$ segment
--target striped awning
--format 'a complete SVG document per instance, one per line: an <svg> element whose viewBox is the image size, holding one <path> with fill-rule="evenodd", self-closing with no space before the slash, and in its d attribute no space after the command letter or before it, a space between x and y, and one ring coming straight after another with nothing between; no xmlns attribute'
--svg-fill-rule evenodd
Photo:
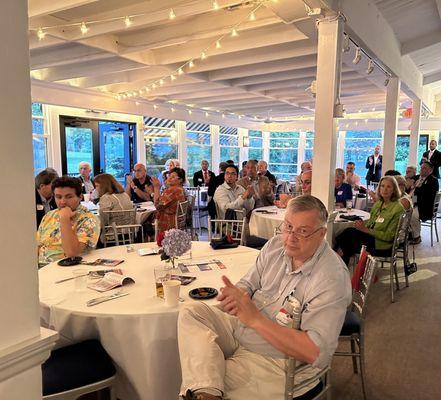
<svg viewBox="0 0 441 400"><path fill-rule="evenodd" d="M220 126L220 130L219 128L220 134L233 135L237 135L238 133L238 132L237 128L224 126Z"/></svg>
<svg viewBox="0 0 441 400"><path fill-rule="evenodd" d="M186 130L188 131L205 132L209 133L210 131L210 126L209 124L193 122L186 122Z"/></svg>
<svg viewBox="0 0 441 400"><path fill-rule="evenodd" d="M155 127L170 128L174 128L175 126L175 120L166 119L154 117L150 117L144 116L143 119L145 128L146 127Z"/></svg>

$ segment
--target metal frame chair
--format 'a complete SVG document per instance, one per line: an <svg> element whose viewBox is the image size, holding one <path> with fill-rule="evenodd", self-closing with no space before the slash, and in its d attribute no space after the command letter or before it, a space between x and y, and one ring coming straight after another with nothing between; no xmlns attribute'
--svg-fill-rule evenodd
<svg viewBox="0 0 441 400"><path fill-rule="evenodd" d="M110 400L117 400L115 391L113 386L115 378L115 376L112 377L92 384L91 384L63 392L45 396L43 396L42 400L76 400L80 397L86 394L92 393L109 387L110 396Z"/></svg>
<svg viewBox="0 0 441 400"><path fill-rule="evenodd" d="M329 366L321 370L313 376L309 378L298 384L295 383L295 375L298 375L304 371L305 369L310 368L310 365L306 364L296 368L296 360L292 358L289 358L288 363L292 363L293 369L287 369L292 373L287 372L287 380L292 379L294 384L292 386L286 385L285 396L285 400L293 400L293 395L300 390L318 381L321 381L322 385L321 391L309 400L315 400L322 399L326 395L326 400L331 400L330 370Z"/></svg>
<svg viewBox="0 0 441 400"><path fill-rule="evenodd" d="M208 241L210 241L214 238L220 238L223 236L228 234L231 235L232 239L239 243L239 245L243 245L244 235L244 230L246 221L246 217L239 220L213 219L212 220L209 216L208 221ZM213 230L212 227L212 222L213 224Z"/></svg>
<svg viewBox="0 0 441 400"><path fill-rule="evenodd" d="M438 210L441 198L441 192L437 192L434 199L432 218L428 221L421 222L421 226L426 226L430 227L431 241L431 245L433 248L433 227L435 227L435 231L437 242L439 242L439 237L437 227L437 218Z"/></svg>
<svg viewBox="0 0 441 400"><path fill-rule="evenodd" d="M201 190L199 186L195 187L189 187L185 188L188 195L193 196L195 200L192 206L193 214L193 219L196 223L195 229L199 229L199 233L201 233L201 219L208 216L208 207L201 205L202 201L201 196Z"/></svg>
<svg viewBox="0 0 441 400"><path fill-rule="evenodd" d="M351 351L347 352L343 351L335 351L334 356L348 356L352 357L353 368L354 372L358 374L358 369L357 358L359 361L363 398L366 400L365 363L365 336L364 327L366 315L366 305L371 285L374 277L377 264L377 259L369 255L367 259L365 270L363 275L360 280L360 290L354 291L351 308L347 311L346 316L339 339L339 341L350 341Z"/></svg>
<svg viewBox="0 0 441 400"><path fill-rule="evenodd" d="M143 231L142 226L138 224L128 225L116 225L116 222L111 225L116 243L116 246L132 244L136 242L136 238L139 231L141 232L141 239L144 243L144 235Z"/></svg>
<svg viewBox="0 0 441 400"><path fill-rule="evenodd" d="M142 226L136 223L136 209L134 208L129 210L120 210L100 211L100 218L102 222L103 229L101 237L104 247L106 247L110 244L120 245L117 237L116 232L123 233L131 230L142 231ZM129 244L134 243L135 234L133 240L134 241ZM142 241L143 239L143 232L142 234ZM124 239L123 242L126 244Z"/></svg>
<svg viewBox="0 0 441 400"><path fill-rule="evenodd" d="M187 223L187 214L189 210L190 204L191 203L187 200L183 202L178 202L178 203L175 216L175 225L176 229L187 231L188 228ZM157 219L155 219L154 223L155 237L155 241L157 241L158 233L158 228Z"/></svg>

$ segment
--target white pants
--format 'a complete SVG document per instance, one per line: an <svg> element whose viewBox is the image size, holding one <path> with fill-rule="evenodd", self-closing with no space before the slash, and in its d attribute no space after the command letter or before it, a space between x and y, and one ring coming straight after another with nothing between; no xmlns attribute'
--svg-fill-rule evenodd
<svg viewBox="0 0 441 400"><path fill-rule="evenodd" d="M189 389L215 388L221 390L229 400L260 399L283 400L285 389L285 374L286 360L267 357L260 354L251 352L242 347L234 336L234 331L239 325L239 320L215 307L210 307L203 303L195 303L187 306L180 311L178 323L178 340L182 374L181 395ZM313 368L306 370L304 376L296 376L296 381L302 381L311 375ZM300 392L294 394L297 396L311 389L317 382Z"/></svg>

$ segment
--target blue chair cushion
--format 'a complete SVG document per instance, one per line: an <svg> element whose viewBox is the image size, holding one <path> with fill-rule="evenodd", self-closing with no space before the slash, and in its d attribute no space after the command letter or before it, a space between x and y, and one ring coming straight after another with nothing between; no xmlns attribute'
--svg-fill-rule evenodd
<svg viewBox="0 0 441 400"><path fill-rule="evenodd" d="M52 351L51 356L42 366L43 392L44 396L62 392L95 383L112 377L116 371L111 359L98 340L88 340L83 342L72 345Z"/></svg>
<svg viewBox="0 0 441 400"><path fill-rule="evenodd" d="M352 311L347 311L346 313L345 320L342 327L340 334L340 336L349 336L352 334L356 333L360 333L360 320L358 316Z"/></svg>

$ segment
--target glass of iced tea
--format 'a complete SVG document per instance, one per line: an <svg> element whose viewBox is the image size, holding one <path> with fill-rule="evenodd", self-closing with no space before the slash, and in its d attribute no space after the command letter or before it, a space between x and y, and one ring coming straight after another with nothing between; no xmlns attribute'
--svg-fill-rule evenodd
<svg viewBox="0 0 441 400"><path fill-rule="evenodd" d="M159 266L161 267L156 267L155 266L154 271L156 290L156 295L161 298L164 298L164 295L163 282L169 280L170 278L170 269L165 268L164 266Z"/></svg>

